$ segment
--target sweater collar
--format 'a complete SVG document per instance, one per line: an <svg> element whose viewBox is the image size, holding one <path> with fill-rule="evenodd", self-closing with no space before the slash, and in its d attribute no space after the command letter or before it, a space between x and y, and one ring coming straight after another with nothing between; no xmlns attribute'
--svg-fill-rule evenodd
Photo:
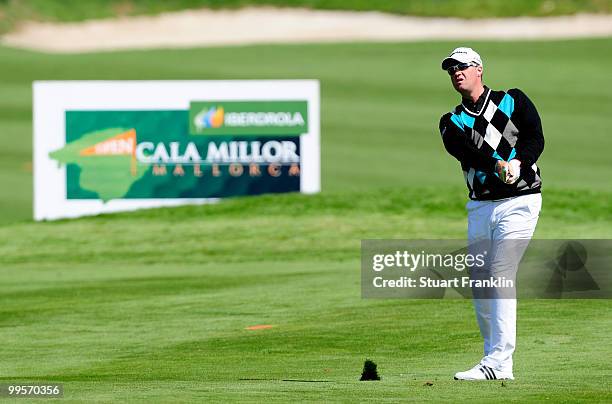
<svg viewBox="0 0 612 404"><path fill-rule="evenodd" d="M467 98L462 98L462 103L465 108L469 111L475 114L480 114L481 111L486 101L490 90L485 84L483 93L482 93L474 104L471 99Z"/></svg>

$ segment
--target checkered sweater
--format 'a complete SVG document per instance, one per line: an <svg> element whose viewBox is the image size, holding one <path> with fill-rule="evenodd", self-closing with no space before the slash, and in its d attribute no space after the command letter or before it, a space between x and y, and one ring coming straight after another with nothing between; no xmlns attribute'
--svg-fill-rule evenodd
<svg viewBox="0 0 612 404"><path fill-rule="evenodd" d="M463 104L458 105L453 111L442 116L440 120L440 130L446 150L460 162L469 192L469 197L474 200L493 200L540 192L541 186L540 168L535 164L543 150L544 140L540 118L534 105L520 89L513 89L506 91L494 91L486 88L476 105L483 105L478 111L471 110ZM495 172L495 165L497 160L509 161L517 158L521 163L521 175L517 182L510 184L503 183Z"/></svg>

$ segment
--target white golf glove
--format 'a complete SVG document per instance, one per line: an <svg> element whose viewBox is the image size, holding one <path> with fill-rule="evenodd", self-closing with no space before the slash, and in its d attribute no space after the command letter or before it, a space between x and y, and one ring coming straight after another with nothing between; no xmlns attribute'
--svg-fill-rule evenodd
<svg viewBox="0 0 612 404"><path fill-rule="evenodd" d="M518 159L514 159L509 162L499 160L495 167L495 172L499 175L499 179L503 182L507 184L514 184L518 180L521 175L521 163Z"/></svg>
<svg viewBox="0 0 612 404"><path fill-rule="evenodd" d="M514 159L509 162L502 161L498 161L496 165L496 171L501 181L507 184L513 184L517 181L520 176L520 164L521 166L520 160Z"/></svg>
<svg viewBox="0 0 612 404"><path fill-rule="evenodd" d="M516 159L512 159L509 163L509 164L511 168L510 173L511 171L511 176L506 178L508 184L512 184L516 182L519 179L520 175L520 169L521 163L520 161Z"/></svg>

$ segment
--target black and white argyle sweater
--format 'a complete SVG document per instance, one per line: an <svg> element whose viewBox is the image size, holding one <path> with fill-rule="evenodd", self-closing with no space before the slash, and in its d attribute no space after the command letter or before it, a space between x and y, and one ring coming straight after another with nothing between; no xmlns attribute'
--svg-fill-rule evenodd
<svg viewBox="0 0 612 404"><path fill-rule="evenodd" d="M469 191L469 197L474 200L497 200L526 194L539 193L541 189L540 168L535 164L543 150L544 140L540 118L534 105L520 89L511 89L507 91L493 91L485 86L485 90L475 104L466 99L451 112L442 116L440 120L440 131L446 150L460 162ZM497 160L509 161L517 158L521 163L520 178L513 184L505 184L494 171Z"/></svg>

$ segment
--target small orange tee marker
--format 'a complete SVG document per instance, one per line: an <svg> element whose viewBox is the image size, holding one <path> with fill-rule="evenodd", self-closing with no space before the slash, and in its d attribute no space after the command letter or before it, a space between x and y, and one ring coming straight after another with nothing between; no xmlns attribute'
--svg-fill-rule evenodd
<svg viewBox="0 0 612 404"><path fill-rule="evenodd" d="M246 327L247 330L255 330L268 329L273 328L273 325L256 325L252 326Z"/></svg>

